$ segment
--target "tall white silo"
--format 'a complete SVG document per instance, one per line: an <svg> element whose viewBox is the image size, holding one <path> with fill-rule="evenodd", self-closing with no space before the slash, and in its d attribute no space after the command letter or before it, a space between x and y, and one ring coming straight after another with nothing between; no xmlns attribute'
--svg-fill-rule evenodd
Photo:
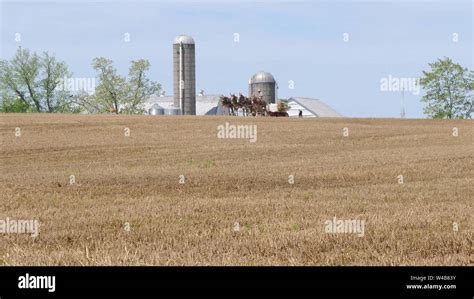
<svg viewBox="0 0 474 299"><path fill-rule="evenodd" d="M174 106L179 107L181 111L180 115L196 115L196 98L195 65L195 43L192 37L184 35L180 35L175 38L173 44L173 78Z"/></svg>

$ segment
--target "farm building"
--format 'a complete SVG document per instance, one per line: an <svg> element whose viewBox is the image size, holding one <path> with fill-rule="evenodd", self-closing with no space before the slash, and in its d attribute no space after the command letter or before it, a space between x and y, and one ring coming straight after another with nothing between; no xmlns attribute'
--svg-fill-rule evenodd
<svg viewBox="0 0 474 299"><path fill-rule="evenodd" d="M205 95L201 92L198 96L195 97L195 115L222 115L223 112L219 104L220 100L220 95ZM151 96L148 100L145 106L146 111L150 111L150 110L155 103L165 110L175 108L173 96Z"/></svg>
<svg viewBox="0 0 474 299"><path fill-rule="evenodd" d="M287 111L290 117L298 117L300 109L302 112L304 117L342 117L342 115L337 112L325 103L318 99L302 97L290 97L288 101L289 110Z"/></svg>
<svg viewBox="0 0 474 299"><path fill-rule="evenodd" d="M173 96L167 96L163 93L159 96L151 96L147 101L145 105L145 110L151 115L222 115L227 114L220 103L220 95L205 95L203 89L196 96L195 59L195 50L196 46L193 38L185 35L178 35L173 42ZM248 81L249 97L260 97L268 104L267 111L275 111L278 100L278 85L272 73L261 71L254 74ZM342 116L326 104L317 99L301 97L292 97L288 99L289 109L287 114L291 117L298 117L301 111L303 117L340 117Z"/></svg>
<svg viewBox="0 0 474 299"><path fill-rule="evenodd" d="M288 99L288 104L289 108L288 113L290 117L298 117L300 109L303 113L303 117L343 117L339 113L323 102L317 99L302 97L292 97ZM224 115L224 111L220 103L220 95L204 95L201 91L200 95L196 96L196 115ZM145 107L149 114L155 114L156 107L160 107L164 110L165 114L172 114L170 113L166 113L167 109L174 109L174 100L173 96L151 96L149 99ZM159 106L152 107L155 103ZM154 110L150 108L155 108Z"/></svg>

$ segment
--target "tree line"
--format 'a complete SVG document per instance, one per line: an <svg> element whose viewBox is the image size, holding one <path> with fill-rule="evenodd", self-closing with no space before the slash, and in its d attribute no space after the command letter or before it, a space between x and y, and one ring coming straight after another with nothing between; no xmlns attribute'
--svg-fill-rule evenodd
<svg viewBox="0 0 474 299"><path fill-rule="evenodd" d="M39 54L19 47L13 58L9 60L4 59L0 60L0 112L90 113L111 113L140 114L144 113L144 105L149 97L160 92L161 88L160 84L149 79L147 73L151 66L148 60L142 59L131 61L127 76L119 75L111 60L103 57L94 58L91 65L96 72L97 84L91 93L83 90L66 88L64 79L72 76L65 62L59 60L53 55L47 52ZM472 118L474 104L474 71L467 69L446 57L429 64L430 70L424 71L419 83L425 91L425 95L420 100L425 103L424 112L428 117L452 119L457 118ZM266 104L261 97L246 97L241 94L238 96L231 94L230 97L221 96L221 103L229 115L236 115L240 110L245 115L258 115L266 113ZM283 107L284 103L280 102L278 108L279 112L286 111L287 107Z"/></svg>
<svg viewBox="0 0 474 299"><path fill-rule="evenodd" d="M19 48L13 58L9 60L0 60L0 112L22 112L77 113L83 112L94 113L112 112L113 113L140 114L144 112L144 105L149 96L159 93L162 85L149 79L147 73L150 68L150 63L144 59L131 61L127 76L120 76L113 65L113 61L102 57L95 58L91 64L96 73L98 83L92 92L81 89L69 89L65 80L72 76L65 62L59 60L53 55L46 52L38 54L25 49Z"/></svg>

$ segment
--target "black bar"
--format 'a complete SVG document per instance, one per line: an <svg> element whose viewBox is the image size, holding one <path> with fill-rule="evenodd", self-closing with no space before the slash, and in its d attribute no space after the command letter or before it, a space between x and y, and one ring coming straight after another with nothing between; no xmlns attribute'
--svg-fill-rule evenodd
<svg viewBox="0 0 474 299"><path fill-rule="evenodd" d="M474 298L474 267L469 267L0 267L0 299L17 298L159 298L165 297L208 298L238 297L253 298L273 298L277 297L298 298L430 298ZM27 275L32 276L55 276L55 291L49 293L47 289L19 289L19 277ZM456 289L407 289L407 285L428 285L426 284L450 287L454 285ZM455 280L439 280L441 275L448 279L455 275ZM429 279L420 282L412 277Z"/></svg>

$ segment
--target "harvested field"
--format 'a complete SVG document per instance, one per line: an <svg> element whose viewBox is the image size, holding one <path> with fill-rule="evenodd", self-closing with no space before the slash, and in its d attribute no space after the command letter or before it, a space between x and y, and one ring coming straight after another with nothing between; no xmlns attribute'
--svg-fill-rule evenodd
<svg viewBox="0 0 474 299"><path fill-rule="evenodd" d="M27 234L0 233L0 265L473 265L474 197L474 121L374 119L311 119L208 117L163 117L96 115L0 114L0 219L37 219L40 224L39 236L34 238ZM254 144L245 139L217 139L217 127L226 123L257 126L257 140ZM325 222L334 218L365 220L364 236L349 233L325 233ZM20 128L21 136L15 137L15 128ZM348 128L349 136L343 137L343 128ZM289 183L289 175L294 175L294 184ZM455 126L459 135L453 136ZM76 182L70 184L71 174Z"/></svg>

